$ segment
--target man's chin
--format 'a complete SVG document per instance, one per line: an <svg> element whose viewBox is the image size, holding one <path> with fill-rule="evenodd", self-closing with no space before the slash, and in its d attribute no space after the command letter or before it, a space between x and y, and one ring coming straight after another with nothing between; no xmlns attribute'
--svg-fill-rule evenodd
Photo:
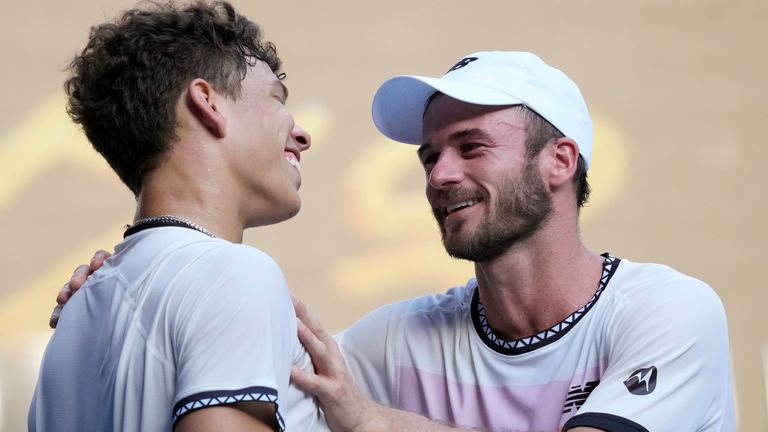
<svg viewBox="0 0 768 432"><path fill-rule="evenodd" d="M474 233L468 232L464 223L460 221L442 220L440 224L441 237L444 248L450 257L459 259L472 261L475 254L473 246L471 244L474 237Z"/></svg>
<svg viewBox="0 0 768 432"><path fill-rule="evenodd" d="M479 262L478 258L474 252L467 249L463 247L458 247L454 245L448 245L444 243L444 247L447 254L451 257L455 259L464 260L474 262Z"/></svg>
<svg viewBox="0 0 768 432"><path fill-rule="evenodd" d="M443 246L449 256L459 259L468 260L472 260L473 253L467 239L463 238L456 234L445 234L444 232L442 239Z"/></svg>

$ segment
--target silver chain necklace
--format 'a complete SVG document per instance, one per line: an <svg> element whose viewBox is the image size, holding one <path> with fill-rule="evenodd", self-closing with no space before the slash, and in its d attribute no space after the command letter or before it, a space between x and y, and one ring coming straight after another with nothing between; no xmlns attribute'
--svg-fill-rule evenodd
<svg viewBox="0 0 768 432"><path fill-rule="evenodd" d="M158 216L153 216L144 218L137 220L131 225L126 225L126 229L134 228L143 225L155 223L156 224L166 224L187 227L200 232L210 237L215 238L214 234L201 226L189 220L179 217L171 215L160 215Z"/></svg>

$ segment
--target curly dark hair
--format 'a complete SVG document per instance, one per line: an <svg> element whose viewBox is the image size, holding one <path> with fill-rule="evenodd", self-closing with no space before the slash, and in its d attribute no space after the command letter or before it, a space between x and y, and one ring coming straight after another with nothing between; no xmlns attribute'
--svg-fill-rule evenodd
<svg viewBox="0 0 768 432"><path fill-rule="evenodd" d="M67 110L74 122L81 125L92 144L135 195L139 194L144 176L154 168L177 137L176 105L187 84L195 78L206 79L216 90L234 98L239 97L242 82L248 70L257 60L264 61L281 80L285 76L280 72L281 62L272 43L263 40L259 26L236 12L229 3L220 1L209 4L199 1L182 6L156 2L148 3L146 8L128 10L113 22L101 24L91 29L87 46L70 63L71 77L64 83L68 101Z"/></svg>

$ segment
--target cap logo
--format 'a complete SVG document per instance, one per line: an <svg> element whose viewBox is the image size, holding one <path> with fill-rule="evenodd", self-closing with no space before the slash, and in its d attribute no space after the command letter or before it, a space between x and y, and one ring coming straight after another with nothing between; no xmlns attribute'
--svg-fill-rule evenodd
<svg viewBox="0 0 768 432"><path fill-rule="evenodd" d="M470 63L475 61L478 60L478 57L466 57L461 60L457 63L450 69L446 72L446 74L455 70L460 69L466 66Z"/></svg>

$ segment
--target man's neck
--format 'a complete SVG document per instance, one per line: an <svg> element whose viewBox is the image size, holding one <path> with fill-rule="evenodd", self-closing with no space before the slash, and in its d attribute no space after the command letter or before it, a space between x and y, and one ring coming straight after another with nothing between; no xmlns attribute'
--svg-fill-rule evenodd
<svg viewBox="0 0 768 432"><path fill-rule="evenodd" d="M517 339L533 335L549 328L561 321L588 302L596 290L599 283L603 258L589 251L581 241L576 226L566 230L557 230L550 224L519 244L513 246L503 255L489 262L475 264L476 273L480 294L489 324L500 336L511 339Z"/></svg>
<svg viewBox="0 0 768 432"><path fill-rule="evenodd" d="M235 243L242 243L243 232L246 227L244 222L239 219L239 212L227 200L225 194L211 188L199 187L192 187L188 184L175 186L173 181L147 183L138 198L135 220L155 216L170 215L185 219L203 228L211 233L216 237ZM155 186L161 183L161 187Z"/></svg>

